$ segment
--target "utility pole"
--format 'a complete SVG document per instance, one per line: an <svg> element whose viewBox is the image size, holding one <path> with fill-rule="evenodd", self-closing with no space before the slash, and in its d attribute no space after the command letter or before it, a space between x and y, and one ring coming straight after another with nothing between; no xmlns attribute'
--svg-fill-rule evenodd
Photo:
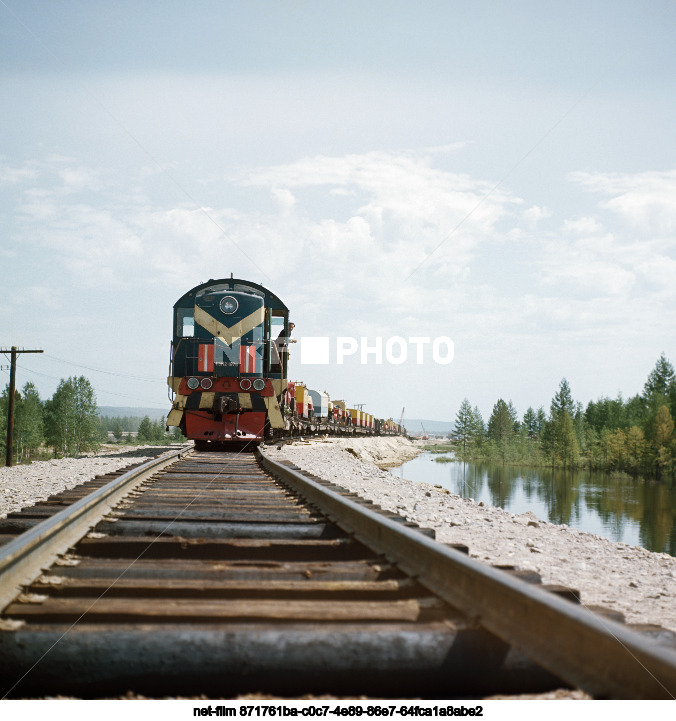
<svg viewBox="0 0 676 721"><path fill-rule="evenodd" d="M12 346L11 349L0 349L0 353L11 353L10 368L10 377L7 428L6 457L6 466L12 466L13 443L14 419L15 392L16 370L16 356L23 353L41 353L45 351L41 350L29 350L23 349L19 350L16 346Z"/></svg>

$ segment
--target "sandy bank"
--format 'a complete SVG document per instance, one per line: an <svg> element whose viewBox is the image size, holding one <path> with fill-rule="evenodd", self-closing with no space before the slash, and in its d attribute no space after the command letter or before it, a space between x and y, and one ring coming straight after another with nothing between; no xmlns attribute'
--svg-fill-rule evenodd
<svg viewBox="0 0 676 721"><path fill-rule="evenodd" d="M400 437L338 438L326 438L295 442L293 447L300 447L304 445L313 446L320 444L343 449L362 462L373 464L381 468L388 468L399 466L403 463L414 458L423 451L422 444Z"/></svg>

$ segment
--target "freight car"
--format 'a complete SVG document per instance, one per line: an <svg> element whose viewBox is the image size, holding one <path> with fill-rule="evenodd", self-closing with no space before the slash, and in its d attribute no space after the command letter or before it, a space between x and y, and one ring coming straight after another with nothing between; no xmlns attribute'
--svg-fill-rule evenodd
<svg viewBox="0 0 676 721"><path fill-rule="evenodd" d="M327 393L309 389L303 382L287 382L289 327L289 310L278 297L260 285L232 277L228 279L210 280L189 290L175 303L168 383L172 405L166 426L176 426L199 447L221 444L252 443L281 436L323 433L341 435L395 433L401 431L392 420L380 420L359 410L348 408L343 401L331 402Z"/></svg>

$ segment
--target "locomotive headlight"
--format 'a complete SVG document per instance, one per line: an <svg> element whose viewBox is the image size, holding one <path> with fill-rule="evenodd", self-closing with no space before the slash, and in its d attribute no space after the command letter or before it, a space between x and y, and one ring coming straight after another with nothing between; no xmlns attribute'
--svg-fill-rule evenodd
<svg viewBox="0 0 676 721"><path fill-rule="evenodd" d="M240 380L239 385L241 389L242 390L247 391L251 389L252 385L252 381L247 378L245 378Z"/></svg>
<svg viewBox="0 0 676 721"><path fill-rule="evenodd" d="M265 382L262 378L258 378L253 381L253 386L254 390L258 391L262 391L265 387Z"/></svg>
<svg viewBox="0 0 676 721"><path fill-rule="evenodd" d="M224 296L220 301L219 305L220 309L224 314L229 315L234 314L237 310L239 305L237 299L232 296Z"/></svg>
<svg viewBox="0 0 676 721"><path fill-rule="evenodd" d="M213 380L210 378L203 378L200 383L201 387L205 390L209 390L213 385Z"/></svg>
<svg viewBox="0 0 676 721"><path fill-rule="evenodd" d="M189 389L194 390L198 388L199 386L199 381L196 377L192 377L187 380L187 385Z"/></svg>

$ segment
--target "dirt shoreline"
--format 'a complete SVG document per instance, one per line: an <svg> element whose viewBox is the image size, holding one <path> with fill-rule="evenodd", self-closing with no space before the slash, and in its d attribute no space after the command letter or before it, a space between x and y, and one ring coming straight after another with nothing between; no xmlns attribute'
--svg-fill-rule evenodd
<svg viewBox="0 0 676 721"><path fill-rule="evenodd" d="M374 465L382 469L397 467L414 458L424 451L425 444L398 437L340 438L333 438L326 437L318 439L314 438L295 442L291 446L300 447L304 445L313 446L320 444L325 444L343 449L362 462Z"/></svg>

